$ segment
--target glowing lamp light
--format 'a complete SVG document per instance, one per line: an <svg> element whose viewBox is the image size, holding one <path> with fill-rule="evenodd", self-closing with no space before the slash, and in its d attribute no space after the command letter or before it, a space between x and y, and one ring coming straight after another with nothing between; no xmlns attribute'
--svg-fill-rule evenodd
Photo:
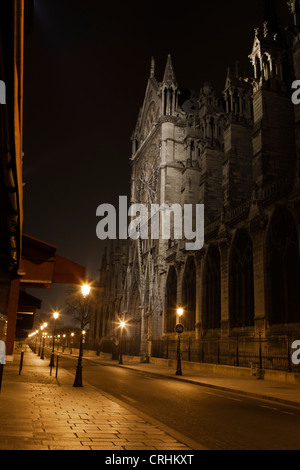
<svg viewBox="0 0 300 470"><path fill-rule="evenodd" d="M183 314L183 310L181 307L177 309L177 313L180 318Z"/></svg>
<svg viewBox="0 0 300 470"><path fill-rule="evenodd" d="M59 313L58 312L54 312L53 316L55 320L59 317Z"/></svg>
<svg viewBox="0 0 300 470"><path fill-rule="evenodd" d="M85 284L87 285L83 285L81 288L81 290L83 297L84 297L88 296L90 292L90 288L91 289L89 285Z"/></svg>

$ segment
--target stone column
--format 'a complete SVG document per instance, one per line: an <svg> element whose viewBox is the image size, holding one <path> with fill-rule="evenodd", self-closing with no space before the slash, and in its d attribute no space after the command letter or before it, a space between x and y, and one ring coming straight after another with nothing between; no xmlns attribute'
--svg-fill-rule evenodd
<svg viewBox="0 0 300 470"><path fill-rule="evenodd" d="M204 250L201 250L196 256L196 316L195 335L195 339L201 339L202 329L203 307L203 285L204 279L203 281L204 263Z"/></svg>
<svg viewBox="0 0 300 470"><path fill-rule="evenodd" d="M262 337L265 337L267 328L267 304L266 291L267 293L266 284L267 280L265 275L266 271L265 267L266 259L265 246L266 248L266 232L265 228L266 222L263 220L258 218L251 222L251 231L253 246L253 264L254 286L254 312L255 332L255 336L258 337L261 331Z"/></svg>
<svg viewBox="0 0 300 470"><path fill-rule="evenodd" d="M226 238L219 243L220 250L221 256L221 297L221 337L228 337L230 332L229 311L229 266L230 244L230 239Z"/></svg>
<svg viewBox="0 0 300 470"><path fill-rule="evenodd" d="M145 317L146 312L145 311L145 307L143 306L140 307L141 323L141 338L140 351L140 355L144 355L148 353L148 338L147 323Z"/></svg>

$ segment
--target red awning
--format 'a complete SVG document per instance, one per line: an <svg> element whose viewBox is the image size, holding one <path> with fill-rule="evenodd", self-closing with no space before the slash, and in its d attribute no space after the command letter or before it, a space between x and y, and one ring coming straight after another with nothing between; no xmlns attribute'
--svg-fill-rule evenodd
<svg viewBox="0 0 300 470"><path fill-rule="evenodd" d="M84 280L85 276L85 268L67 259L60 256L56 255L54 268L53 279L52 283L73 284L82 284Z"/></svg>
<svg viewBox="0 0 300 470"><path fill-rule="evenodd" d="M52 283L73 284L80 284L84 281L86 269L80 265L62 257L56 254L56 247L50 244L27 235L23 234L22 258L21 267L22 272L21 276L21 286L24 287L50 288Z"/></svg>
<svg viewBox="0 0 300 470"><path fill-rule="evenodd" d="M36 310L41 308L41 300L33 296L22 290L20 290L19 294L18 307L18 311L21 312L35 312Z"/></svg>

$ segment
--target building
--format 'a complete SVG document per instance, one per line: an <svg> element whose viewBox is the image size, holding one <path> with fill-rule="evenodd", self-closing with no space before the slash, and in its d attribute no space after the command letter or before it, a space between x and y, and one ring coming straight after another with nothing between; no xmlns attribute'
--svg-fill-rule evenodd
<svg viewBox="0 0 300 470"><path fill-rule="evenodd" d="M271 2L265 2L265 22L255 30L252 50L249 56L253 69L253 77L241 77L238 67L228 69L222 96L218 96L210 83L205 83L199 93L184 90L178 85L171 56L168 57L162 82L156 79L153 58L144 100L132 138L132 154L131 203L154 204L205 204L205 245L200 251L187 251L185 241L171 236L169 240L128 239L127 250L128 259L120 306L114 305L111 316L98 310L97 322L104 325L101 333L95 331L95 337L110 339L108 320L113 321L120 315L127 320L126 334L137 341L139 353L176 357L175 326L179 320L175 311L180 305L184 310L183 352L191 360L219 361L229 364L247 364L263 351L264 367L290 368L288 353L291 339L300 335L300 263L299 259L300 199L299 190L300 166L300 107L292 104L292 83L300 78L300 57L299 0L289 2L294 21L287 32L280 26ZM112 283L117 269L106 264L101 266ZM112 298L110 305L116 300L108 282L105 295Z"/></svg>

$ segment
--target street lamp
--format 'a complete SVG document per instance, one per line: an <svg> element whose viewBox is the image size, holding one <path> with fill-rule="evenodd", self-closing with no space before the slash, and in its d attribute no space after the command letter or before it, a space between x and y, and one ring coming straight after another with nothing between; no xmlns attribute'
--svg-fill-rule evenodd
<svg viewBox="0 0 300 470"><path fill-rule="evenodd" d="M38 331L37 329L34 333L35 337L34 352L35 353L36 353L37 343L37 337Z"/></svg>
<svg viewBox="0 0 300 470"><path fill-rule="evenodd" d="M181 376L182 376L181 361L181 351L180 344L181 334L183 333L184 329L184 328L181 322L181 318L184 312L182 308L180 307L178 308L177 309L177 314L179 318L179 323L176 325L175 330L178 335L177 350L177 366L176 375Z"/></svg>
<svg viewBox="0 0 300 470"><path fill-rule="evenodd" d="M74 382L73 387L82 387L82 367L83 345L83 338L86 332L83 328L84 328L85 314L86 313L88 297L90 293L90 289L91 289L89 285L86 284L81 287L81 293L83 297L84 301L82 308L81 315L81 326L80 343L78 361L76 369L76 374Z"/></svg>
<svg viewBox="0 0 300 470"><path fill-rule="evenodd" d="M42 350L41 354L40 359L44 360L44 349L45 337L46 333L42 333ZM43 329L47 327L48 326L47 323L46 324L45 322L41 328Z"/></svg>
<svg viewBox="0 0 300 470"><path fill-rule="evenodd" d="M40 328L40 332L38 333L40 333L39 337L40 335L39 347L38 356L42 357L41 356L42 342L42 332L44 328L43 324Z"/></svg>
<svg viewBox="0 0 300 470"><path fill-rule="evenodd" d="M70 346L70 354L72 354L72 350L73 342L74 333L72 331L71 335Z"/></svg>
<svg viewBox="0 0 300 470"><path fill-rule="evenodd" d="M62 352L64 352L65 348L65 342L66 334L63 334L63 341Z"/></svg>
<svg viewBox="0 0 300 470"><path fill-rule="evenodd" d="M51 357L49 367L53 367L55 366L54 359L55 340L56 322L59 316L59 314L58 312L54 312L53 314L54 322L53 336L52 349Z"/></svg>
<svg viewBox="0 0 300 470"><path fill-rule="evenodd" d="M121 321L120 324L120 343L119 360L119 364L123 365L122 348L123 331L124 327L125 329L126 323L124 321Z"/></svg>
<svg viewBox="0 0 300 470"><path fill-rule="evenodd" d="M180 320L184 312L182 308L180 306L177 310L177 313L179 317Z"/></svg>
<svg viewBox="0 0 300 470"><path fill-rule="evenodd" d="M89 295L91 287L88 285L86 284L81 287L81 292L84 298L85 298Z"/></svg>

